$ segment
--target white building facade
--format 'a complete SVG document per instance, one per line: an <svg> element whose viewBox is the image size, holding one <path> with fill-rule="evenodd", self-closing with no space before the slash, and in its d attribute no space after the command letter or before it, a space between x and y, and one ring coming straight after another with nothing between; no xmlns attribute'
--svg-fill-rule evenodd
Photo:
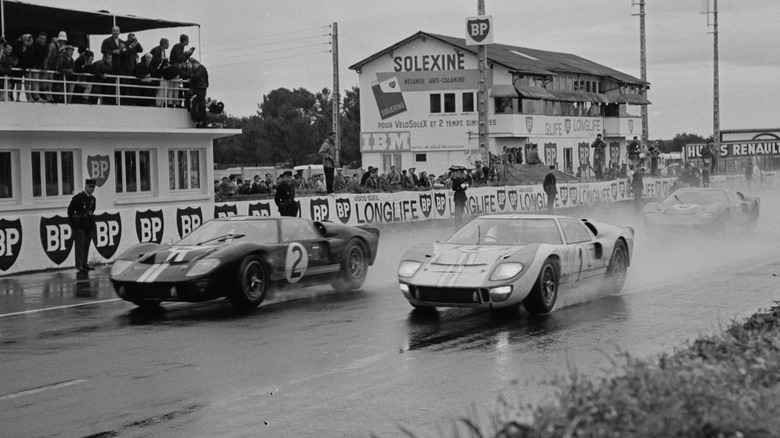
<svg viewBox="0 0 780 438"><path fill-rule="evenodd" d="M608 145L607 160L620 165L626 162L626 145L634 136L641 137L640 105L650 104L642 93L649 85L636 78L573 55L495 44L488 46L487 86L490 96L488 108L489 132L489 152L500 157L505 147L525 157L529 146L536 143L543 162L573 174L582 166L591 162L590 145L600 133ZM476 47L466 45L464 39L420 32L351 66L359 75L361 119L361 147L363 167L374 166L385 172L393 165L405 169L412 167L438 175L453 165L472 167L482 158L478 146L478 72Z"/></svg>

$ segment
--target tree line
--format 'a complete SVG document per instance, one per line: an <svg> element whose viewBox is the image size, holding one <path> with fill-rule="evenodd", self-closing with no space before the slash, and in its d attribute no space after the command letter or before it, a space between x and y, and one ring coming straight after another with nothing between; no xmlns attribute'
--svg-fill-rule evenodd
<svg viewBox="0 0 780 438"><path fill-rule="evenodd" d="M320 92L313 93L303 88L292 89L278 88L263 96L256 114L248 117L225 116L224 128L242 129L242 134L214 140L214 163L227 166L238 165L290 167L321 162L318 151L328 132L332 131L333 113L333 96L331 90L324 88ZM359 88L355 86L343 93L340 106L340 141L341 165L360 165L360 131Z"/></svg>

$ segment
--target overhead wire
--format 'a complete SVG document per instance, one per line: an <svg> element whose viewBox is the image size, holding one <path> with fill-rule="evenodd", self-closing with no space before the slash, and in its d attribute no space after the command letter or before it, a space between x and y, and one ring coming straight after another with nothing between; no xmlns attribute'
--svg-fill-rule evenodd
<svg viewBox="0 0 780 438"><path fill-rule="evenodd" d="M258 55L262 55L270 53L275 53L314 47L317 47L332 44L329 42L323 42L325 43L320 43L300 46L263 51L251 53L244 55L232 55L218 56L208 57L209 61L224 59L252 57Z"/></svg>
<svg viewBox="0 0 780 438"><path fill-rule="evenodd" d="M323 51L315 52L299 54L287 56L269 58L254 60L248 60L240 62L230 63L211 65L207 68L211 69L215 67L224 67L241 65L271 61L278 60L300 57L307 56L316 55L324 53L331 53L331 50L325 50Z"/></svg>
<svg viewBox="0 0 780 438"><path fill-rule="evenodd" d="M252 48L272 45L285 44L291 42L306 40L331 36L331 34L322 34L320 35L311 36L305 37L297 38L281 41L277 41L265 43L261 43L257 44L253 42L251 46L236 46L229 48L218 50L218 52L230 51L235 50L244 50ZM202 53L211 53L211 51L205 51ZM215 46L222 45L223 44L218 44Z"/></svg>

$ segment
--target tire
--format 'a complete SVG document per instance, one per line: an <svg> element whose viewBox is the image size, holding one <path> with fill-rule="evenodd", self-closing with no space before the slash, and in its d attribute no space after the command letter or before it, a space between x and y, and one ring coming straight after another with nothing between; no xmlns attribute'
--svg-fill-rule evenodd
<svg viewBox="0 0 780 438"><path fill-rule="evenodd" d="M434 306L432 306L418 305L410 302L410 305L415 309L420 312L436 312L437 308Z"/></svg>
<svg viewBox="0 0 780 438"><path fill-rule="evenodd" d="M625 283L627 270L629 262L628 255L628 251L625 243L621 239L615 244L606 273L606 279L608 283L609 290L611 294L620 294Z"/></svg>
<svg viewBox="0 0 780 438"><path fill-rule="evenodd" d="M336 291L350 291L360 288L366 279L368 268L368 258L367 251L363 244L357 239L352 239L347 244L344 250L342 262L337 278L331 284Z"/></svg>
<svg viewBox="0 0 780 438"><path fill-rule="evenodd" d="M236 288L227 297L233 305L240 308L246 308L257 307L266 297L268 286L268 272L261 258L257 256L249 256L243 260L239 269Z"/></svg>
<svg viewBox="0 0 780 438"><path fill-rule="evenodd" d="M559 279L558 267L554 260L548 258L541 267L538 277L528 297L523 301L523 305L529 313L543 315L551 312L557 299Z"/></svg>

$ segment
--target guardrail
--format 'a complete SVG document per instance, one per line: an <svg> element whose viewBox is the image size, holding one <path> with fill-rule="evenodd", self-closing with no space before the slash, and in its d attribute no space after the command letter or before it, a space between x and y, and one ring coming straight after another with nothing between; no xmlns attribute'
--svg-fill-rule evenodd
<svg viewBox="0 0 780 438"><path fill-rule="evenodd" d="M75 103L84 104L126 105L166 107L182 107L189 80L179 79L168 80L161 78L140 78L133 76L114 75L108 74L100 78L88 73L75 73L64 75L56 71L32 69L23 70L13 67L11 76L0 77L0 101L6 100L32 102L45 102L71 104Z"/></svg>

